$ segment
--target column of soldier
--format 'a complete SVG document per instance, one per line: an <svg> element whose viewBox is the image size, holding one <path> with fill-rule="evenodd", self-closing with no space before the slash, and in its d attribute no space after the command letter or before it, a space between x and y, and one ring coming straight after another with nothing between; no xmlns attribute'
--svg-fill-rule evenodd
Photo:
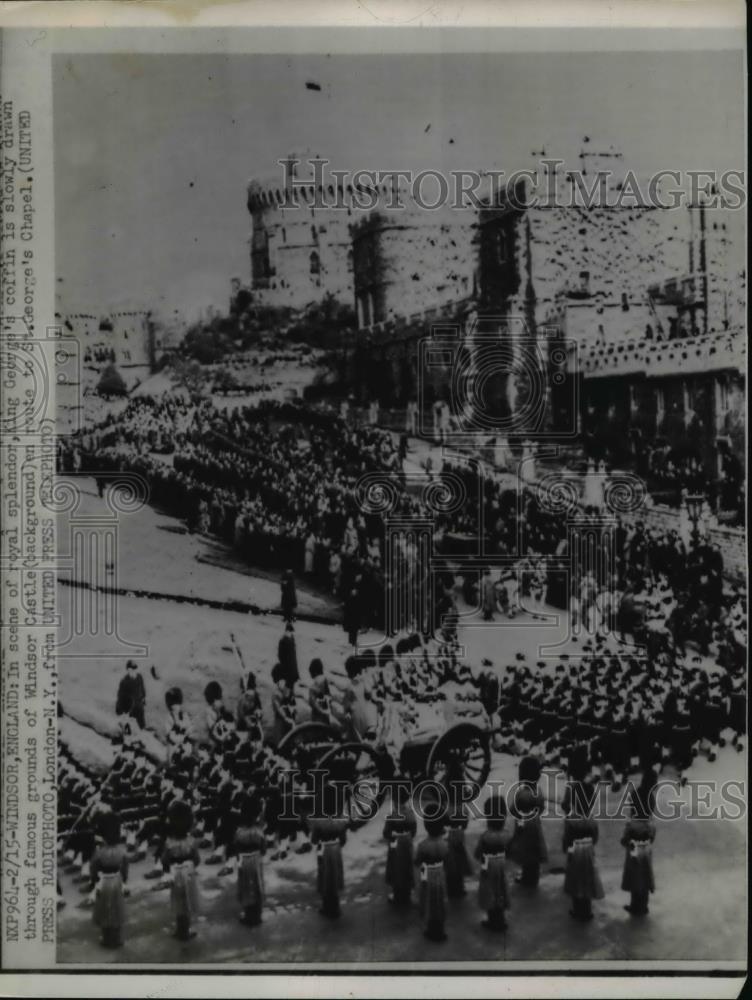
<svg viewBox="0 0 752 1000"><path fill-rule="evenodd" d="M441 809L438 801L421 804L425 836L415 845L418 826L416 810L408 799L392 798L382 833L387 843L385 878L391 890L388 902L396 907L409 907L417 884L419 888L419 910L424 936L433 941L445 941L449 899L466 896L466 879L474 872L465 837L467 810ZM516 882L532 890L538 885L541 864L548 856L540 811L544 805L535 780L521 781L510 804L501 793L489 796L483 804L486 827L472 852L479 865L478 902L487 915L481 925L490 931L507 931L506 912L511 902L507 865L507 857L521 866ZM195 810L185 798L174 798L169 807L160 853L163 870L168 873L175 937L186 942L196 935L192 925L201 909L197 870L201 862ZM581 921L592 919L592 900L604 897L595 854L599 825L589 814L595 792L593 784L573 781L569 786L563 841L567 859L564 889L571 898L570 916ZM90 876L94 886L94 916L104 948L123 945L129 857L118 814L103 810L98 823L98 843L91 858ZM262 824L262 798L238 791L230 841L226 844L226 859L235 858L236 888L241 922L252 928L262 922L264 905L264 857L268 844L268 829ZM339 918L344 882L343 850L351 823L332 784L322 787L319 818L310 818L306 829L311 843L317 847L317 889L321 899L320 914L331 919ZM632 792L631 813L621 840L626 850L622 886L632 896L626 908L634 917L647 915L649 893L653 891L652 845L655 835L651 774Z"/></svg>
<svg viewBox="0 0 752 1000"><path fill-rule="evenodd" d="M443 470L462 480L466 501L455 510L438 515L405 488L401 462L389 432L373 426L354 428L320 410L270 403L223 412L205 400L198 408L176 397L131 399L125 411L61 448L61 466L93 471L102 493L108 477L120 471L134 471L148 479L153 497L186 519L189 530L219 534L255 566L295 566L311 578L327 584L344 601L347 624L381 626L378 609L385 607L384 525L380 514L365 514L356 487L362 473L380 471L395 483L403 516L433 517L437 549L451 562L451 553L464 535L474 540L484 524L487 551L506 556L520 552L519 571L489 582L509 602L504 614L515 615L515 590L567 610L582 619L594 618L647 633L644 642L685 644L689 638L705 652L712 644L724 611L724 561L718 545L696 532L687 546L676 531L660 531L642 522L617 524L612 552L610 532L604 532L599 575L583 580L581 589L556 595L562 580L554 573L546 580L546 559L567 546L565 519L543 505L536 489L511 489L490 477L483 480L480 496L476 471L443 463ZM391 575L420 587L426 568L412 549L394 553L404 570ZM155 456L164 444L175 451L172 465ZM298 438L305 424L310 446L300 450ZM589 510L595 526L600 520L598 509Z"/></svg>
<svg viewBox="0 0 752 1000"><path fill-rule="evenodd" d="M569 777L563 845L567 855L565 888L572 898L572 917L585 920L592 915L590 900L603 895L594 855L598 824L587 815L599 782L605 779L615 791L634 774L644 775L638 790L630 786L632 814L624 835L626 854L623 887L632 893L630 913L644 915L653 882L651 862L653 787L663 764L672 763L681 777L695 755L705 751L711 760L728 737L740 751L746 716L743 677L736 670L710 678L699 663L684 664L667 655L648 665L637 656L617 655L601 635L586 644L578 662L562 655L555 667L539 662L533 667L520 652L499 676L487 660L478 671L458 662L449 636L429 670L415 635L371 654L347 658L345 684L338 696L319 659L311 661L308 700L312 720L336 722L346 735L368 727L368 706L380 716L388 703L434 699L450 681L500 731L493 749L531 757L513 803L494 795L483 804L487 828L474 850L479 864L479 902L488 913L485 928L503 931L509 899L506 858L520 864L519 882L534 887L547 854L538 812L543 803L536 783L541 764L562 768ZM61 852L65 868L78 872L106 948L122 944L129 862L154 854L155 865L147 874L156 889L169 888L177 938L188 941L200 906L197 873L202 848L212 850L203 863L221 865L219 876L236 875L240 920L252 927L260 922L265 902L263 863L284 859L290 850L317 853L317 885L324 917L338 917L343 883L342 851L351 822L331 787L322 788L313 804L304 777L291 784L286 777L296 761L285 748L284 737L298 721L295 673L280 648L281 660L272 670L274 730L268 740L263 734L261 702L253 672L244 670L236 713L229 712L217 681L205 687L210 744L200 746L191 739L181 690L173 687L164 694L169 715L166 768L155 764L143 746L144 687L137 663L129 660L117 705L123 725L111 771L102 783L78 764L65 746L61 747L59 801ZM394 906L407 905L417 884L425 935L443 941L448 897L465 894L464 880L472 868L464 837L468 816L461 808L423 809L426 838L414 847L418 820L409 802L394 799L383 831L387 841L386 876ZM317 807L314 818L290 806L290 797ZM345 710L335 715L332 704L338 700ZM378 724L369 736L378 739Z"/></svg>

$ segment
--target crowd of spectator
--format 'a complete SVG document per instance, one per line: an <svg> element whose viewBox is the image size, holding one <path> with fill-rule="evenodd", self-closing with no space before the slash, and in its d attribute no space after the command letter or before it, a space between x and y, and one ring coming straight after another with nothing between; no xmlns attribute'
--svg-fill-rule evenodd
<svg viewBox="0 0 752 1000"><path fill-rule="evenodd" d="M132 400L121 414L104 419L95 429L76 437L60 457L63 468L77 466L91 472L136 471L149 481L152 500L184 518L189 531L218 535L251 564L272 571L292 570L332 594L344 607L345 629L353 639L361 628L417 628L428 633L456 610L457 585L467 604L484 603L482 573L474 570L456 575L453 559L474 552L482 534L485 554L503 562L492 603L505 615L531 607L531 594L556 606L572 608L590 628L597 619L638 612L657 586L671 589L664 619L678 644L694 637L704 649L723 608L723 560L719 547L699 531L686 544L678 530L658 531L640 521L603 527L598 508L586 508L579 513L580 565L592 568L572 582L569 571L576 544L559 509L530 484L514 489L490 475L481 475L473 460L463 466L446 462L435 475L429 470L425 478L459 496L459 502L433 501L426 489L404 474L405 445L377 426L353 426L333 412L290 403L264 402L254 408L216 409L210 401L193 402L177 394L157 399L143 397ZM421 546L409 533L385 535L385 512L405 519L430 517L434 546ZM387 506L371 506L358 487L362 477L375 475L388 496ZM426 615L415 620L421 593L435 597ZM389 573L384 570L389 545Z"/></svg>

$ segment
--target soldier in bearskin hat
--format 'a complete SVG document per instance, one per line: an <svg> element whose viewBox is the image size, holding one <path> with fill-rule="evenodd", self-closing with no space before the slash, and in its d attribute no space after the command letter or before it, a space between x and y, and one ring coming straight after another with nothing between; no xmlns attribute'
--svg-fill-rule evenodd
<svg viewBox="0 0 752 1000"><path fill-rule="evenodd" d="M604 893L595 858L595 846L598 840L598 823L590 816L595 790L593 786L583 782L575 782L569 790L570 794L568 798L569 814L564 820L563 849L567 857L564 890L572 899L571 917L583 921L592 919L592 899L603 899Z"/></svg>
<svg viewBox="0 0 752 1000"><path fill-rule="evenodd" d="M434 815L433 811L423 819L426 836L418 845L415 856L415 863L420 869L420 914L423 922L424 936L431 941L442 942L447 938L444 927L447 909L446 861L449 850L444 836L445 820L438 809Z"/></svg>
<svg viewBox="0 0 752 1000"><path fill-rule="evenodd" d="M413 842L417 832L417 821L413 808L406 795L399 797L399 785L396 785L392 797L392 808L386 818L383 830L383 837L389 844L387 855L386 872L386 881L392 891L388 901L396 905L405 905L409 904L414 883L414 851Z"/></svg>
<svg viewBox="0 0 752 1000"><path fill-rule="evenodd" d="M632 817L628 820L620 842L625 848L625 859L622 877L621 888L631 894L630 903L624 907L632 916L642 916L648 913L648 895L656 890L652 862L652 846L657 832L652 817L656 779L655 772L647 771L644 775L640 787L635 789L631 797Z"/></svg>
<svg viewBox="0 0 752 1000"><path fill-rule="evenodd" d="M475 850L475 858L480 862L479 889L479 906L487 912L487 919L482 922L482 926L491 931L506 931L505 911L509 906L509 897L505 866L506 851L509 844L509 837L503 832L507 813L506 803L501 795L495 795L486 800L483 813L486 817L486 830L481 834Z"/></svg>
<svg viewBox="0 0 752 1000"><path fill-rule="evenodd" d="M508 805L510 814L514 819L514 830L509 849L510 856L520 865L521 870L516 880L519 884L532 888L538 887L541 863L549 859L540 814L545 803L537 785L541 771L540 761L536 757L528 756L519 763L519 782L510 793Z"/></svg>
<svg viewBox="0 0 752 1000"><path fill-rule="evenodd" d="M261 922L265 896L264 887L263 857L266 846L265 835L259 823L261 808L260 796L242 795L239 805L239 819L228 853L237 856L237 897L241 907L240 921L248 926L255 926Z"/></svg>
<svg viewBox="0 0 752 1000"><path fill-rule="evenodd" d="M170 875L171 883L171 900L172 914L175 921L175 935L179 940L186 941L196 936L190 925L199 912L199 897L196 872L200 859L195 840L192 835L193 821L193 813L188 803L180 799L175 799L170 805L167 818L168 826L167 835L161 857L164 871Z"/></svg>
<svg viewBox="0 0 752 1000"><path fill-rule="evenodd" d="M94 923L101 929L101 945L112 948L122 946L122 933L125 920L124 887L128 877L128 864L127 849L122 837L119 818L114 812L103 813L99 821L99 832L102 842L95 850L90 863L91 880L95 892L93 916Z"/></svg>
<svg viewBox="0 0 752 1000"><path fill-rule="evenodd" d="M330 784L325 784L317 802L317 815L308 820L311 840L317 850L317 887L322 903L319 913L331 919L341 916L339 897L344 888L344 870L342 858L342 847L346 843L349 820L342 815L336 787Z"/></svg>
<svg viewBox="0 0 752 1000"><path fill-rule="evenodd" d="M461 898L466 894L464 879L473 873L472 863L466 846L465 835L469 820L467 806L461 799L461 790L455 782L450 782L449 792L450 806L446 816L446 836L448 851L446 862L447 893L450 898Z"/></svg>

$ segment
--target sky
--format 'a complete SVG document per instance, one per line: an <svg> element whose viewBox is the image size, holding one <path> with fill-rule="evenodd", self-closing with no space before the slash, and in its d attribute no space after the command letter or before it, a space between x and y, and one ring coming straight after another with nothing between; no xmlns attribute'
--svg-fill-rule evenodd
<svg viewBox="0 0 752 1000"><path fill-rule="evenodd" d="M188 319L209 305L226 309L231 277L250 278L246 189L249 178L282 177L276 160L292 151L308 150L329 158L332 169L513 169L529 165L531 152L542 150L576 165L584 134L590 137L589 149L616 147L639 176L661 169L744 169L743 55L739 52L668 52L311 55L59 54L53 61L57 272L68 310L100 312L123 304L169 312L178 307ZM306 89L308 81L319 83L321 91Z"/></svg>

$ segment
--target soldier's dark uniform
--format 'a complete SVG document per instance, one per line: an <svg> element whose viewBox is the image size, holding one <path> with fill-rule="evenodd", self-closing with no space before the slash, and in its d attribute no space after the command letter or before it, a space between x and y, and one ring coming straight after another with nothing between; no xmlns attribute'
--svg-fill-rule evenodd
<svg viewBox="0 0 752 1000"><path fill-rule="evenodd" d="M144 713L146 696L143 678L133 662L129 661L126 667L126 673L121 679L118 688L115 710L116 715L128 715L135 719L140 727L144 729L145 721Z"/></svg>
<svg viewBox="0 0 752 1000"><path fill-rule="evenodd" d="M517 787L508 804L509 813L514 819L514 830L509 847L509 854L520 866L521 871L516 880L521 884L530 888L538 887L541 863L549 860L540 813L544 805L544 800L534 784L524 783Z"/></svg>
<svg viewBox="0 0 752 1000"><path fill-rule="evenodd" d="M648 914L648 896L655 890L652 860L652 845L656 833L655 826L651 820L645 817L633 817L627 823L621 841L626 850L622 877L621 888L631 894L630 904L625 907L631 914L636 916Z"/></svg>

